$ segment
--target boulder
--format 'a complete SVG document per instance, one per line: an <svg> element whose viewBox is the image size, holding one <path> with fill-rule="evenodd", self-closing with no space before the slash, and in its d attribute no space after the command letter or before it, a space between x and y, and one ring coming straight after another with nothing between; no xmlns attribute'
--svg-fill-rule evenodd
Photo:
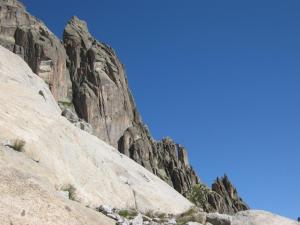
<svg viewBox="0 0 300 225"><path fill-rule="evenodd" d="M298 222L273 214L269 212L258 210L249 210L245 211L239 212L233 216L232 221L232 225L245 225L249 224L254 225L298 225Z"/></svg>
<svg viewBox="0 0 300 225"><path fill-rule="evenodd" d="M65 108L62 113L62 116L66 117L67 119L77 127L91 134L93 134L93 129L91 125L82 119L79 118L76 113L72 112L71 109L67 108Z"/></svg>
<svg viewBox="0 0 300 225"><path fill-rule="evenodd" d="M186 223L186 225L203 225L201 223L193 222L190 222Z"/></svg>
<svg viewBox="0 0 300 225"><path fill-rule="evenodd" d="M135 218L130 221L130 225L143 225L143 218L142 214L139 213Z"/></svg>
<svg viewBox="0 0 300 225"><path fill-rule="evenodd" d="M216 213L209 213L206 218L207 222L208 222L214 225L233 225L231 224L232 220L232 217L229 215L222 214Z"/></svg>

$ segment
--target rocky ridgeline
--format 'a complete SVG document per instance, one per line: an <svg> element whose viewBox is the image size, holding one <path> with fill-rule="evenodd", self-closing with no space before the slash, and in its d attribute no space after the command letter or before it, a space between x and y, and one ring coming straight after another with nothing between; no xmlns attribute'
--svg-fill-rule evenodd
<svg viewBox="0 0 300 225"><path fill-rule="evenodd" d="M165 181L179 192L185 195L196 185L200 183L199 178L189 163L187 152L184 147L167 138L160 141L153 140L149 131L143 122L135 104L133 97L129 89L124 67L111 47L98 41L90 35L86 22L74 17L70 20L65 28L62 42L40 21L28 13L23 5L15 0L0 0L0 44L23 58L35 73L39 75L48 85L53 95L63 110L63 114L71 122L82 129L92 133L118 149L122 153L128 156ZM217 182L213 186L213 193L218 193L208 199L209 209L233 213L246 208L244 203L238 197L236 190L232 192L226 182Z"/></svg>
<svg viewBox="0 0 300 225"><path fill-rule="evenodd" d="M191 187L200 182L193 169L189 166L186 150L169 139L166 139L160 142L155 142L152 138L147 128L144 124L134 102L133 97L129 89L124 68L112 48L96 40L91 35L88 30L86 23L74 16L68 23L64 31L63 39L67 54L69 59L67 64L70 72L73 86L73 101L75 109L79 116L89 122L94 127L94 134L119 149L119 151L131 158L164 180L181 193L187 192Z"/></svg>
<svg viewBox="0 0 300 225"><path fill-rule="evenodd" d="M217 212L227 214L233 214L240 211L248 210L249 208L247 204L240 198L235 187L231 183L226 175L223 176L225 177L217 178L212 185L212 188L210 189L206 186L202 184L195 185L188 193L187 196L194 204L200 207L207 212Z"/></svg>

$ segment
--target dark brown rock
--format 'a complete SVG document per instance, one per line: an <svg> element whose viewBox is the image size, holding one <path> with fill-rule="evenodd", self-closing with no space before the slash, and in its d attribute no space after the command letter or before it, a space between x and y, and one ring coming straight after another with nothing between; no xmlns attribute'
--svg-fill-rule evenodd
<svg viewBox="0 0 300 225"><path fill-rule="evenodd" d="M64 31L63 41L69 58L68 65L73 85L73 101L75 109L79 116L92 125L94 129L94 134L108 143L116 147L119 139L123 134L126 129L133 126L134 123L141 123L130 92L128 86L124 68L120 62L112 48L94 39L89 32L86 23L74 16L68 23Z"/></svg>
<svg viewBox="0 0 300 225"><path fill-rule="evenodd" d="M118 148L120 151L163 179L181 193L184 193L195 184L199 182L197 175L189 165L187 154L184 148L166 139L161 142L155 142L152 138L147 128L142 121L140 116L136 108L131 92L129 90L124 68L112 48L94 39L88 31L87 24L76 17L73 17L66 26L64 33L64 43L69 59L68 65L73 85L73 101L77 114L93 126L94 134L103 140Z"/></svg>
<svg viewBox="0 0 300 225"><path fill-rule="evenodd" d="M235 213L239 211L242 211L250 209L248 205L240 198L238 193L236 189L229 180L227 175L224 175L224 177L218 178L216 180L212 185L212 191L213 191L218 194L222 197L221 200L213 197L213 201L218 202L215 204L220 206L217 209L217 211L221 213L226 213L231 214ZM224 203L219 203L222 201Z"/></svg>
<svg viewBox="0 0 300 225"><path fill-rule="evenodd" d="M186 150L181 146L177 144L170 139L166 138L158 142L153 140L146 128L129 128L119 142L119 150L133 159L145 167L173 187L180 193L184 194L195 185L199 183L199 179L192 167L189 166L189 164Z"/></svg>
<svg viewBox="0 0 300 225"><path fill-rule="evenodd" d="M207 212L215 212L227 214L234 214L240 211L248 210L249 208L247 204L240 198L235 187L231 183L226 175L221 178L217 178L213 184L211 189L206 186L207 185L202 184L198 184L192 187L192 189L188 192L187 196L193 203Z"/></svg>
<svg viewBox="0 0 300 225"><path fill-rule="evenodd" d="M39 20L29 14L21 3L15 0L0 0L0 44L15 53L21 56L28 64L34 72L44 79L46 83L48 83L51 90L54 96L57 101L70 102L72 97L70 77L66 65L66 55L65 50L59 39Z"/></svg>

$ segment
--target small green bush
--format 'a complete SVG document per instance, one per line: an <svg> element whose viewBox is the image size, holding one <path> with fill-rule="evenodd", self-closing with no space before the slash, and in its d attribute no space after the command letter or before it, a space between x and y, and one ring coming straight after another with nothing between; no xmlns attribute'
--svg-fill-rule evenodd
<svg viewBox="0 0 300 225"><path fill-rule="evenodd" d="M119 213L118 214L123 217L128 219L132 219L136 217L138 214L135 210L121 210L117 212Z"/></svg>
<svg viewBox="0 0 300 225"><path fill-rule="evenodd" d="M76 189L73 185L69 184L62 188L62 192L63 191L69 192L68 193L69 196L68 196L70 200L77 201L76 190Z"/></svg>
<svg viewBox="0 0 300 225"><path fill-rule="evenodd" d="M16 151L20 152L24 152L24 147L26 143L25 141L20 139L16 139L11 146L11 148L15 150Z"/></svg>
<svg viewBox="0 0 300 225"><path fill-rule="evenodd" d="M178 225L183 225L190 221L195 222L202 224L204 224L204 219L203 215L199 209L199 208L196 207L194 206L187 211L177 216L176 221Z"/></svg>
<svg viewBox="0 0 300 225"><path fill-rule="evenodd" d="M153 212L154 211L147 211L145 214L146 216L150 218L154 218L155 216Z"/></svg>
<svg viewBox="0 0 300 225"><path fill-rule="evenodd" d="M163 219L167 217L168 216L164 213L159 213L155 215L160 219Z"/></svg>
<svg viewBox="0 0 300 225"><path fill-rule="evenodd" d="M206 204L208 199L208 195L209 195L211 191L206 185L202 184L197 184L191 189L187 195L187 198L193 203L197 206L202 206Z"/></svg>

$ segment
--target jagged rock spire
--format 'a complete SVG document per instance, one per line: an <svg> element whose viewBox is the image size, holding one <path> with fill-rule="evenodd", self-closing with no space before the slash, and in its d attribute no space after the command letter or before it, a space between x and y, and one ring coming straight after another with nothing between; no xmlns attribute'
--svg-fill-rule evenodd
<svg viewBox="0 0 300 225"><path fill-rule="evenodd" d="M221 205L221 206L217 211L231 214L240 211L242 211L250 209L248 205L242 200L233 184L230 181L227 175L225 174L224 176L220 178L218 177L212 185L212 191L213 191L218 194L222 197L221 201L225 202L222 204L215 204L217 205ZM218 201L215 197L214 201L218 202Z"/></svg>

